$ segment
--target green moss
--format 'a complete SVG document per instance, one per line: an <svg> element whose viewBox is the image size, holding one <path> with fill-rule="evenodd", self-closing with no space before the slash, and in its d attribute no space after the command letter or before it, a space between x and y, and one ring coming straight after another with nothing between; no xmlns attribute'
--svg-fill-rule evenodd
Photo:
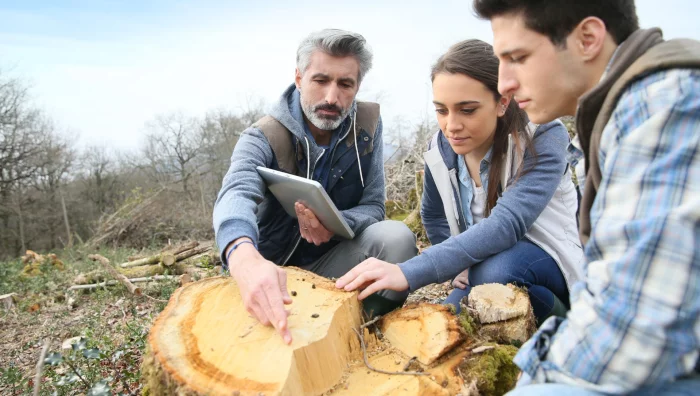
<svg viewBox="0 0 700 396"><path fill-rule="evenodd" d="M402 212L400 213L392 215L394 216L388 217L388 219L393 220L399 221L403 222L408 216L410 214L406 212Z"/></svg>
<svg viewBox="0 0 700 396"><path fill-rule="evenodd" d="M25 265L24 270L23 268L22 274L27 277L32 277L37 276L42 274L41 267L41 263L36 262L34 263Z"/></svg>
<svg viewBox="0 0 700 396"><path fill-rule="evenodd" d="M214 267L213 262L210 256L208 255L206 255L201 258L200 264L206 268L212 268Z"/></svg>
<svg viewBox="0 0 700 396"><path fill-rule="evenodd" d="M407 193L407 199L406 204L405 206L410 210L417 207L419 203L418 198L416 194L416 190L417 189L413 188Z"/></svg>
<svg viewBox="0 0 700 396"><path fill-rule="evenodd" d="M461 326L465 331L468 336L472 337L476 336L477 332L477 325L474 319L466 310L462 310L462 311L459 315L459 322Z"/></svg>
<svg viewBox="0 0 700 396"><path fill-rule="evenodd" d="M516 347L509 345L504 345L490 344L496 348L468 357L460 366L460 370L465 376L465 383L470 383L475 381L480 394L488 396L491 395L502 395L508 392L515 386L520 370L512 361L518 350Z"/></svg>
<svg viewBox="0 0 700 396"><path fill-rule="evenodd" d="M386 214L386 218L392 220L402 221L409 215L410 211L406 210L407 205L398 201L390 200L385 201Z"/></svg>
<svg viewBox="0 0 700 396"><path fill-rule="evenodd" d="M403 220L403 221L408 227L416 236L418 243L424 245L428 245L429 241L427 237L427 234L423 225L421 217L418 209L416 209Z"/></svg>

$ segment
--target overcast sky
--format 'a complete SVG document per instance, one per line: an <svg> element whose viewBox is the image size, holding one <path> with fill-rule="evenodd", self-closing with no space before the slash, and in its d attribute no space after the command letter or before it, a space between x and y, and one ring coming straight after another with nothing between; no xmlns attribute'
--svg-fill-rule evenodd
<svg viewBox="0 0 700 396"><path fill-rule="evenodd" d="M250 101L263 100L269 104L277 100L284 88L293 81L296 47L309 32L329 27L351 30L364 35L374 52L374 66L363 83L359 98L380 99L386 128L397 128L399 120L414 122L426 116L432 117L429 68L450 45L462 39L477 38L492 43L490 24L473 17L470 0L452 1L308 1L177 1L173 0L139 1L64 1L0 0L0 68L28 82L36 105L44 109L63 130L78 132L80 144L101 144L126 149L139 147L144 131L144 124L158 114L175 110L199 117L211 109L240 109ZM637 0L641 27L661 26L666 38L683 37L700 38L697 22L700 6L698 0Z"/></svg>

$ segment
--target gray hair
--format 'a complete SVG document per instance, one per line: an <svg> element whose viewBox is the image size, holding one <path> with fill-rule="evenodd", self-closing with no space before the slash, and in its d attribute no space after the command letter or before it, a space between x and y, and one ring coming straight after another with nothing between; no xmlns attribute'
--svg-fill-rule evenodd
<svg viewBox="0 0 700 396"><path fill-rule="evenodd" d="M297 68L302 75L305 72L309 65L312 54L317 50L319 50L330 55L339 57L350 56L354 56L357 60L359 64L359 68L358 83L362 81L367 72L371 69L373 56L370 50L366 44L365 38L359 34L347 31L336 29L324 29L324 30L312 33L300 43L297 52Z"/></svg>

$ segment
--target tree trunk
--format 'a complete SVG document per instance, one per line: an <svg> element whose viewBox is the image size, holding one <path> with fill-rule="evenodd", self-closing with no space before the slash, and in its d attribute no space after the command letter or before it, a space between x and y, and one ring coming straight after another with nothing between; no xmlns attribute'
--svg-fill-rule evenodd
<svg viewBox="0 0 700 396"><path fill-rule="evenodd" d="M71 233L69 221L64 197L62 191L61 193L59 189L63 214L63 217L66 229L67 235L67 242L66 247L70 248L71 247L72 247L73 242L72 233Z"/></svg>
<svg viewBox="0 0 700 396"><path fill-rule="evenodd" d="M204 190L202 180L200 176L199 181L200 197L202 209L202 212L203 216L209 216L209 214L205 201L204 194Z"/></svg>
<svg viewBox="0 0 700 396"><path fill-rule="evenodd" d="M21 204L18 204L18 217L19 229L21 248L21 252L27 251L26 250L25 234L24 229L24 220L22 211Z"/></svg>
<svg viewBox="0 0 700 396"><path fill-rule="evenodd" d="M287 346L274 328L261 325L246 312L236 283L231 277L216 277L188 284L176 290L151 329L146 353L142 366L142 378L145 382L144 393L151 395L185 394L192 395L318 395L326 393L354 395L456 395L472 384L475 389L487 385L485 394L493 394L493 384L498 382L497 393L513 386L518 370L511 361L514 348L497 345L478 349L474 339L465 335L457 318L445 306L425 304L403 308L384 317L376 326L385 335L380 339L372 326L361 325L361 307L356 294L335 289L334 282L297 268L286 267L288 288L294 302L286 308L292 311L287 322L294 342ZM469 382L465 383L460 372L469 368ZM509 374L502 382L501 372ZM497 368L490 371L484 364Z"/></svg>

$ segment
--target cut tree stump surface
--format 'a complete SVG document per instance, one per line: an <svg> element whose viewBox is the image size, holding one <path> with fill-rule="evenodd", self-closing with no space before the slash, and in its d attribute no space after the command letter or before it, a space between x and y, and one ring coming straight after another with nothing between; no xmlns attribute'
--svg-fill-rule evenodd
<svg viewBox="0 0 700 396"><path fill-rule="evenodd" d="M470 352L463 345L450 354L449 357L436 366L425 369L427 376L388 375L368 370L364 363L358 362L352 365L351 372L333 391L332 395L358 395L362 396L379 395L399 395L442 396L455 395L459 393L463 383L457 374L457 367ZM369 360L371 365L376 368L388 371L402 371L410 359L397 350L390 349L376 353Z"/></svg>
<svg viewBox="0 0 700 396"><path fill-rule="evenodd" d="M460 330L456 317L450 312L449 308L443 305L423 304L418 304L394 311L383 318L381 324L381 330L387 340L396 348L408 356L415 356L422 364L429 365L460 343L465 339L464 334Z"/></svg>
<svg viewBox="0 0 700 396"><path fill-rule="evenodd" d="M236 283L232 278L217 277L191 283L177 290L151 330L148 342L163 383L172 387L163 391L151 386L150 394L167 394L175 391L214 395L281 394L297 395L306 394L321 394L337 384L346 370L351 356L361 356L359 341L351 328L359 328L361 311L356 293L339 292L331 281L298 269L286 268L290 293L294 291L293 304L286 307L291 310L288 322L293 339L292 345L286 345L272 327L262 326L245 311Z"/></svg>
<svg viewBox="0 0 700 396"><path fill-rule="evenodd" d="M488 284L475 287L471 290L468 298L469 306L475 310L481 323L485 324L503 321L515 318L527 316L531 308L528 295L522 290L511 284L506 285L496 284Z"/></svg>

